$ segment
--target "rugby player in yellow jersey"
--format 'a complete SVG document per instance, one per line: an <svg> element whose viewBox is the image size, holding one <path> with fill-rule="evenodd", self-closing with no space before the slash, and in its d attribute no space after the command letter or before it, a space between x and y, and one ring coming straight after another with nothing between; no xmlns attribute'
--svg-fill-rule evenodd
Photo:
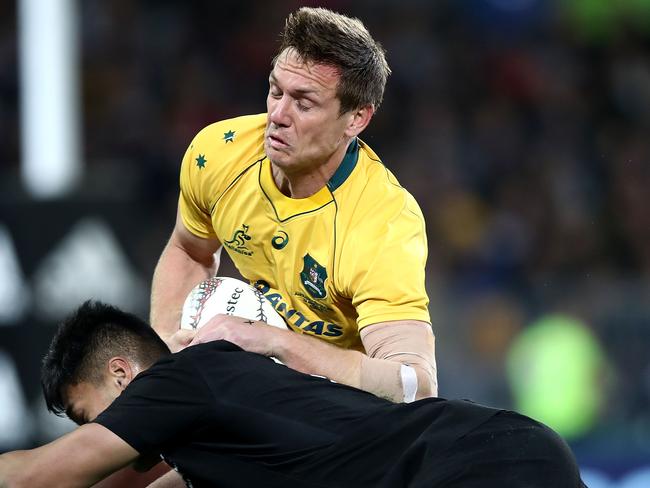
<svg viewBox="0 0 650 488"><path fill-rule="evenodd" d="M399 402L437 395L434 338L429 320L424 274L427 250L424 219L416 202L359 136L367 126L381 102L389 70L382 47L376 43L360 21L321 8L303 8L288 17L279 50L270 73L266 114L246 116L215 123L200 131L189 146L183 160L180 179L181 189L176 226L155 270L152 287L151 324L174 351L194 342L225 339L249 351L275 357L296 370L325 377ZM178 328L183 299L195 284L217 273L221 248L225 247L241 274L261 290L285 319L291 332L259 324L251 327L240 318L220 315L195 334Z"/></svg>

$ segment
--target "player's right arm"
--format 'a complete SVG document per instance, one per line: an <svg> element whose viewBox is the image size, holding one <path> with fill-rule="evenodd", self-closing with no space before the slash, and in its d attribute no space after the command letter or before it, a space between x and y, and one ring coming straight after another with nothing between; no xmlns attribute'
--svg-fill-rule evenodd
<svg viewBox="0 0 650 488"><path fill-rule="evenodd" d="M191 331L179 330L182 306L187 295L196 284L215 275L218 268L221 245L218 239L200 237L189 231L183 222L180 206L179 208L174 229L170 238L161 255L154 272L152 283L150 322L155 330L168 345L174 353L188 344L193 335Z"/></svg>
<svg viewBox="0 0 650 488"><path fill-rule="evenodd" d="M184 488L187 486L178 472L174 471L170 471L147 486L147 488Z"/></svg>
<svg viewBox="0 0 650 488"><path fill-rule="evenodd" d="M182 306L189 291L200 282L215 275L218 268L221 244L214 230L211 215L215 195L221 190L221 165L215 165L220 159L220 154L214 152L213 144L215 123L198 133L187 148L181 163L179 183L180 191L176 221L172 234L160 257L153 276L150 312L150 323L174 353L186 346L194 335L192 331L180 330L180 320L182 313Z"/></svg>
<svg viewBox="0 0 650 488"><path fill-rule="evenodd" d="M87 424L64 436L48 444L32 450L16 451L0 455L0 488L49 488L53 486L80 487L88 487L112 473L128 465L137 459L139 453L117 435L99 424Z"/></svg>

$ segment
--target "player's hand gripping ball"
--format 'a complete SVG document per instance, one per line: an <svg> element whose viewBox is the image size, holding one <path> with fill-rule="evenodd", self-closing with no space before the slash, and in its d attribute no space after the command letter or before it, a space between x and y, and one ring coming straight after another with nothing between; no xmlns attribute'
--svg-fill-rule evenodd
<svg viewBox="0 0 650 488"><path fill-rule="evenodd" d="M274 309L261 292L250 285L238 279L226 277L215 277L199 283L189 294L184 303L181 320L181 329L195 330L201 327L217 314L223 314L240 317L254 321L260 321L279 328L288 329L282 317Z"/></svg>

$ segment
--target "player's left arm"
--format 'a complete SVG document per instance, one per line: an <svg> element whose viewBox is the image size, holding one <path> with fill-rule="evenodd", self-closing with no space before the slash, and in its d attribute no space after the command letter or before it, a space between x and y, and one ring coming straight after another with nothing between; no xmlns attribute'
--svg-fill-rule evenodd
<svg viewBox="0 0 650 488"><path fill-rule="evenodd" d="M221 314L216 316L197 332L193 344L215 340L227 340L247 351L277 358L288 367L304 373L326 377L337 382L365 390L396 402L410 401L438 394L435 376L434 342L430 324L424 322L409 320L373 324L362 329L362 339L370 357L358 351L343 349L311 336L269 326L262 322L256 322L252 328L248 319ZM414 378L403 371L404 364L413 370ZM415 387L412 379L416 379Z"/></svg>
<svg viewBox="0 0 650 488"><path fill-rule="evenodd" d="M402 320L377 323L364 327L360 332L361 339L367 354L367 358L363 358L361 372L361 388L396 401L411 401L438 395L437 372L435 354L435 338L430 323L416 320ZM396 370L398 377L397 382L394 377Z"/></svg>
<svg viewBox="0 0 650 488"><path fill-rule="evenodd" d="M334 381L358 388L395 402L408 402L437 395L437 387L434 337L429 323L411 320L376 323L361 329L361 337L367 354L334 346L313 337L280 330L266 326L262 330L271 334L264 343L268 345L267 354L276 357L289 367L305 373L324 376Z"/></svg>
<svg viewBox="0 0 650 488"><path fill-rule="evenodd" d="M437 387L434 336L429 322L428 299L425 286L425 272L428 249L424 218L414 198L405 191L400 191L389 185L390 197L383 199L381 210L366 214L358 222L342 249L337 278L338 286L351 300L358 315L357 321L360 337L367 355L362 358L360 373L361 388L394 401L409 401L437 395Z"/></svg>
<svg viewBox="0 0 650 488"><path fill-rule="evenodd" d="M36 449L12 452L0 455L0 487L15 488L46 488L59 485L72 488L90 486L112 473L134 461L139 455L137 451L115 434L99 424L89 423L54 441Z"/></svg>

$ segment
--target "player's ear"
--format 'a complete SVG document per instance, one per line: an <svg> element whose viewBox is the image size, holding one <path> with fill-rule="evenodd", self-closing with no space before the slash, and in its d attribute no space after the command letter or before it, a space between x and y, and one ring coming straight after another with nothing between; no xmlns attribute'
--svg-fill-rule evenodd
<svg viewBox="0 0 650 488"><path fill-rule="evenodd" d="M345 134L348 137L355 137L361 133L368 125L375 111L373 105L367 105L349 112L346 116L350 118L349 119L346 129Z"/></svg>
<svg viewBox="0 0 650 488"><path fill-rule="evenodd" d="M121 390L125 389L136 374L136 368L125 358L117 356L109 359L108 366L108 372L111 383Z"/></svg>

